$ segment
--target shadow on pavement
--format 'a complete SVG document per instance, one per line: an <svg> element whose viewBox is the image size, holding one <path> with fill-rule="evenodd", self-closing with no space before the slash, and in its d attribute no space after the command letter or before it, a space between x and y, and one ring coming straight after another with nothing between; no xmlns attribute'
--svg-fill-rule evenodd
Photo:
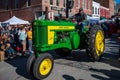
<svg viewBox="0 0 120 80"><path fill-rule="evenodd" d="M74 77L66 74L64 74L63 77L65 80L76 80ZM82 80L84 79L80 79L78 80Z"/></svg>
<svg viewBox="0 0 120 80"><path fill-rule="evenodd" d="M100 73L98 74L91 74L91 76L99 80L119 80L120 78L120 74L119 76L120 72L119 70L110 69L112 70L97 69L95 69L91 68L90 70L95 72L96 73ZM102 75L99 75L100 74ZM103 75L104 75L104 76L103 77Z"/></svg>
<svg viewBox="0 0 120 80"><path fill-rule="evenodd" d="M91 61L86 53L86 51L81 50L83 51L79 50L75 50L74 52L73 50L70 56L66 57L66 59L75 61L84 62L91 62Z"/></svg>
<svg viewBox="0 0 120 80"><path fill-rule="evenodd" d="M16 58L11 60L7 60L6 62L14 67L16 67L16 73L21 76L27 79L31 80L35 79L29 75L26 70L26 65L28 57L29 56L23 57L17 56Z"/></svg>
<svg viewBox="0 0 120 80"><path fill-rule="evenodd" d="M65 75L67 74L63 75L63 78L66 80L77 80L75 78L69 75Z"/></svg>
<svg viewBox="0 0 120 80"><path fill-rule="evenodd" d="M87 55L85 50L74 50L67 56L62 57L57 54L53 51L51 54L53 55L54 59L64 59L73 61L86 62L90 62L90 60Z"/></svg>

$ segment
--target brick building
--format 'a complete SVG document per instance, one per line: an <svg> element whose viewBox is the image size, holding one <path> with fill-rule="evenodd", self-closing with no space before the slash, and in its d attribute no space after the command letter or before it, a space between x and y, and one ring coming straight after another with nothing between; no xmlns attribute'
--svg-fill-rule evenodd
<svg viewBox="0 0 120 80"><path fill-rule="evenodd" d="M99 3L100 3L100 5L104 7L109 8L109 10L110 18L113 14L114 16L114 0L93 0L95 1Z"/></svg>
<svg viewBox="0 0 120 80"><path fill-rule="evenodd" d="M45 18L45 11L47 8L49 12L48 16L50 19L54 19L55 16L58 16L58 12L60 11L60 14L61 12L64 17L66 14L65 9L66 11L66 0L1 0L0 3L0 21L4 21L8 19L13 16L19 17L19 18L30 21L30 22L34 20L35 19L41 18ZM86 14L91 15L92 15L92 0L74 0L74 5L72 9L71 9L69 13L71 17L71 15L73 15L79 11L77 10L81 7L83 7Z"/></svg>
<svg viewBox="0 0 120 80"><path fill-rule="evenodd" d="M100 6L100 16L107 18L110 18L110 12L109 8L103 7L105 6Z"/></svg>
<svg viewBox="0 0 120 80"><path fill-rule="evenodd" d="M39 12L43 10L42 9L41 5L42 1L40 0L36 1L38 0L1 0L0 3L1 4L3 5L0 5L0 21L4 21L12 17L13 16L19 17L19 18L30 21L30 22L35 19L35 15L39 10Z"/></svg>

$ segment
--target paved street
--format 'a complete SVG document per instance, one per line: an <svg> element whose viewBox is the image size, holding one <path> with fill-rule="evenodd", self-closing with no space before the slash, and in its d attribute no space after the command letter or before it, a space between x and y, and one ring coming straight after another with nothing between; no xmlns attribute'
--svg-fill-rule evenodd
<svg viewBox="0 0 120 80"><path fill-rule="evenodd" d="M99 62L90 62L86 55L85 51L84 50L80 51L73 51L69 57L62 59L55 55L55 53L53 54L55 58L55 62L53 70L49 77L48 77L44 80L120 80L120 62L117 61L118 55L118 43L117 43L115 38L109 39L111 38L107 38L106 40L106 44L105 53L101 61ZM28 75L26 71L26 64L27 58L25 57L18 57L14 59L9 61L1 62L0 63L0 80L33 80L33 78Z"/></svg>

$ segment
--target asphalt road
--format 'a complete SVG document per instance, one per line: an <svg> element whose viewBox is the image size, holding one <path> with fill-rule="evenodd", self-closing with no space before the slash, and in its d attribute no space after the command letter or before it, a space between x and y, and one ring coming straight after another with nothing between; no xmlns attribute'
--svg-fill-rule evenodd
<svg viewBox="0 0 120 80"><path fill-rule="evenodd" d="M55 62L53 70L51 74L45 79L43 80L120 80L120 62L117 61L118 55L118 43L117 43L115 38L110 39L109 37L106 41L105 53L101 61L97 62L93 62L89 61L89 60L84 50L81 51L77 50L72 52L71 55L65 58L61 58L54 53L53 54L54 58L55 58L54 62ZM12 60L8 60L4 62L0 62L0 80L35 80L32 77L27 74L26 69L26 62L28 57L19 57L19 56Z"/></svg>

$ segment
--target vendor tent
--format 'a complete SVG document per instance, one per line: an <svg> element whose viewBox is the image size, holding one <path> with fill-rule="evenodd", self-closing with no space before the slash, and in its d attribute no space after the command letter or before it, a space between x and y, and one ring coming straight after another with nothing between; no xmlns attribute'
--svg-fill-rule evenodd
<svg viewBox="0 0 120 80"><path fill-rule="evenodd" d="M87 20L99 20L99 17L92 17L87 15Z"/></svg>
<svg viewBox="0 0 120 80"><path fill-rule="evenodd" d="M13 17L3 22L4 23L9 23L10 25L21 24L29 24L29 22L21 19L14 16Z"/></svg>
<svg viewBox="0 0 120 80"><path fill-rule="evenodd" d="M97 17L92 17L87 15L87 19L91 25L92 22L92 24L97 23L99 22L99 18Z"/></svg>

